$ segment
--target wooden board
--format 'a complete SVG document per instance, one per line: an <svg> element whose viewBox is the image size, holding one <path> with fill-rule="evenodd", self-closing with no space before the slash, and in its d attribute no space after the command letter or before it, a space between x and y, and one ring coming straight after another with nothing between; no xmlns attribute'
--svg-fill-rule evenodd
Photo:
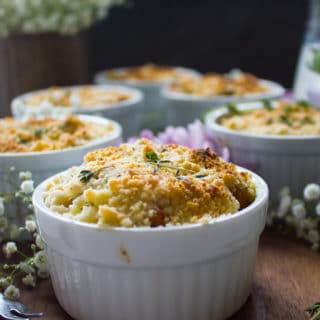
<svg viewBox="0 0 320 320"><path fill-rule="evenodd" d="M303 310L313 303L320 300L320 253L313 252L304 244L294 239L288 238L277 233L271 230L266 230L262 236L256 264L254 282L251 296L245 305L231 320L275 320L279 319L292 320L299 320L308 318ZM61 309L54 296L50 281L43 281L38 285L36 289L24 290L22 293L22 301L32 310L45 312L44 319L51 320L72 319Z"/></svg>

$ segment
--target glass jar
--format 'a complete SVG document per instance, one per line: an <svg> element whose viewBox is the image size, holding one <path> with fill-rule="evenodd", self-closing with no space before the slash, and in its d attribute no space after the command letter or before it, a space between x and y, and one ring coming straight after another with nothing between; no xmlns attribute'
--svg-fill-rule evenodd
<svg viewBox="0 0 320 320"><path fill-rule="evenodd" d="M294 98L301 100L306 100L316 105L320 105L320 0L310 0L309 16L307 23L307 28L304 41L301 50L294 82Z"/></svg>

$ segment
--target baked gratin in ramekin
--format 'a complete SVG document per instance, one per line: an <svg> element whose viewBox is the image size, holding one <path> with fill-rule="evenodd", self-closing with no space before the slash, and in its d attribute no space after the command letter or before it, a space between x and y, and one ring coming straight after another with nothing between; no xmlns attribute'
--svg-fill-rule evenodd
<svg viewBox="0 0 320 320"><path fill-rule="evenodd" d="M44 195L44 202L51 209L73 219L97 224L101 226L121 226L125 227L144 226L160 226L202 222L206 223L220 215L234 213L244 208L254 201L256 194L255 187L248 173L238 171L235 165L225 162L209 149L203 150L194 150L175 145L157 145L148 140L142 140L134 144L124 144L118 147L111 147L95 151L87 154L82 165L78 167L73 167L49 184Z"/></svg>
<svg viewBox="0 0 320 320"><path fill-rule="evenodd" d="M123 125L124 133L126 137L136 134L139 128L140 110L143 94L137 90L121 86L109 86L86 85L84 86L58 87L52 87L47 89L30 92L17 97L12 101L11 108L13 114L15 118L20 119L27 117L38 117L53 116L71 114L81 114L102 116L116 121Z"/></svg>
<svg viewBox="0 0 320 320"><path fill-rule="evenodd" d="M262 102L238 104L217 109L207 114L205 121L207 127L215 137L219 138L230 148L233 161L242 166L249 165L268 182L271 194L271 199L275 201L281 188L288 185L294 196L300 196L303 190L303 186L320 178L320 168L318 164L320 160L320 112L318 108L301 101L294 102L278 100L272 103L266 101Z"/></svg>
<svg viewBox="0 0 320 320"><path fill-rule="evenodd" d="M46 244L46 251L55 293L62 307L74 318L82 320L89 319L167 320L226 319L240 308L250 293L255 257L260 235L265 223L268 194L268 189L263 180L256 175L233 165L226 163L209 150L193 150L173 145L159 145L143 140L131 145L123 145L117 148L108 148L88 153L82 166L72 168L46 180L34 191L33 200L40 232Z"/></svg>
<svg viewBox="0 0 320 320"><path fill-rule="evenodd" d="M33 174L33 178L36 184L51 175L74 165L81 163L84 155L88 152L97 148L106 146L119 144L121 141L121 126L115 122L110 120L92 116L73 115L54 118L50 117L46 117L42 119L34 119L16 120L12 118L5 118L0 120L0 175L6 175L11 167L15 167L17 173L20 171L31 171ZM6 190L12 187L3 180L0 183L0 190Z"/></svg>
<svg viewBox="0 0 320 320"><path fill-rule="evenodd" d="M266 80L257 78L253 75L237 71L232 71L227 74L221 74L211 73L205 74L197 78L185 78L179 79L166 86L162 91L162 95L168 101L168 123L175 125L184 125L191 122L196 118L200 118L203 114L212 108L225 103L229 103L253 101L260 99L268 99L280 97L284 92L283 87L276 83Z"/></svg>

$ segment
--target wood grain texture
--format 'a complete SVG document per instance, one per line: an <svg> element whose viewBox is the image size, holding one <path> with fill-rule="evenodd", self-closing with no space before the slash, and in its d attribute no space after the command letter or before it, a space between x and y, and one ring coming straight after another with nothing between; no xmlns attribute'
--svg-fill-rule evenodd
<svg viewBox="0 0 320 320"><path fill-rule="evenodd" d="M294 239L285 237L271 230L266 230L261 239L256 265L254 281L252 293L244 307L234 316L230 320L299 320L308 319L303 310L316 301L320 300L320 254L313 252L302 243ZM23 290L21 299L30 309L45 312L45 320L70 320L71 318L61 309L54 296L50 281L43 281L33 290Z"/></svg>
<svg viewBox="0 0 320 320"><path fill-rule="evenodd" d="M12 98L22 93L55 85L66 85L81 84L89 82L89 69L88 58L85 35L81 34L74 36L63 36L54 33L50 34L28 35L21 35L11 36L7 38L0 38L0 116L9 115L10 111L9 108Z"/></svg>

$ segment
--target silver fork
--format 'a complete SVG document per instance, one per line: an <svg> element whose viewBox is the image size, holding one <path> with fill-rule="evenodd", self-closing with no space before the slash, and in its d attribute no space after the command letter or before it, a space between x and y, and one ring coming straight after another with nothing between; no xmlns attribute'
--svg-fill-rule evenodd
<svg viewBox="0 0 320 320"><path fill-rule="evenodd" d="M15 301L7 299L1 294L0 295L0 319L3 320L28 320L31 318L43 317L43 313L39 312L30 312L22 303Z"/></svg>

